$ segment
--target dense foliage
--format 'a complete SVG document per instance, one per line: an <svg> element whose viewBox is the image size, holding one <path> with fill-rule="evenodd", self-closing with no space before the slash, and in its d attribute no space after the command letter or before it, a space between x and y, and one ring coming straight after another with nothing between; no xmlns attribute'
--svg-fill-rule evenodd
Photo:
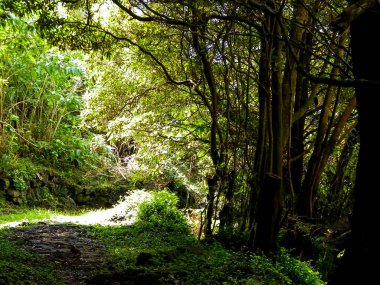
<svg viewBox="0 0 380 285"><path fill-rule="evenodd" d="M8 199L17 204L38 205L48 207L64 207L83 202L83 197L77 197L82 190L81 183L101 188L100 184L108 182L102 178L96 182L85 182L86 176L106 174L110 168L109 163L113 155L110 147L101 141L97 141L95 136L81 125L82 98L87 86L87 80L83 65L84 55L80 52L63 52L51 46L38 35L36 26L31 18L20 18L7 11L0 11L2 19L0 31L0 161L0 183L3 190L0 194L0 206Z"/></svg>
<svg viewBox="0 0 380 285"><path fill-rule="evenodd" d="M342 1L269 1L265 2L232 0L194 1L97 0L49 1L2 1L0 10L4 23L1 27L0 121L1 179L5 199L18 203L31 200L30 189L38 188L37 200L54 200L55 193L44 187L46 183L34 183L47 168L71 174L72 169L128 179L128 186L158 191L150 201L141 205L140 222L148 228L189 233L184 217L174 205L178 202L197 223L198 238L210 242L216 238L226 246L271 254L285 245L303 260L312 260L319 265L325 279L329 278L340 253L344 252L350 232L349 217L356 211L362 211L368 219L374 219L362 201L372 202L367 193L370 184L362 163L359 174L363 189L355 183L358 157L371 160L370 154L359 150L359 136L375 149L364 123L358 126L357 93L377 93L376 76L367 73L357 58L370 62L363 52L351 54L351 49L360 50L349 37L348 27L359 17L359 27L363 29L367 23L360 24L361 14L368 11L374 18L379 4L373 0L363 0L346 8ZM307 269L281 251L270 262L288 263L297 273L274 263L270 271L284 282L314 283L313 274L307 277ZM76 187L76 204L85 204L96 196L96 191ZM361 245L361 231L372 237L354 214L356 244ZM371 104L364 116L368 124ZM65 190L58 195L69 197L70 191ZM83 182L76 173L71 180ZM366 244L359 252L369 252Z"/></svg>

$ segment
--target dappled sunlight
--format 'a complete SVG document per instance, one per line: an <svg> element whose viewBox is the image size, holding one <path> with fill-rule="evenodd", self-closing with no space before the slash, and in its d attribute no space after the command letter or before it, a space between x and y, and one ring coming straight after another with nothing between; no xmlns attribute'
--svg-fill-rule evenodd
<svg viewBox="0 0 380 285"><path fill-rule="evenodd" d="M82 215L76 216L58 215L50 219L51 221L61 223L74 223L84 225L91 225L95 224L108 225L129 225L134 223L137 216L138 210L138 205L151 197L151 194L143 190L135 190L130 194L121 198L118 203L113 206L114 207L108 209L96 210L88 212Z"/></svg>
<svg viewBox="0 0 380 285"><path fill-rule="evenodd" d="M139 204L151 198L152 195L144 190L136 190L121 198L112 208L106 209L96 210L85 212L84 214L72 216L71 215L53 214L47 219L41 219L25 218L21 220L7 223L0 225L0 228L9 227L16 227L27 223L34 222L65 223L72 223L80 225L93 225L97 224L104 225L130 225L134 223L137 217Z"/></svg>

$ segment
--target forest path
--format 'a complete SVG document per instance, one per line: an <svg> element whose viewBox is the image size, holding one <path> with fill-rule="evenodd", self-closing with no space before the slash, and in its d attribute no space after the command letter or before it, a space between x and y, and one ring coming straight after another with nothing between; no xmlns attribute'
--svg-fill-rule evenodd
<svg viewBox="0 0 380 285"><path fill-rule="evenodd" d="M98 241L90 238L84 226L71 224L49 224L41 221L40 223L16 228L11 232L7 234L9 239L19 241L19 246L30 252L36 253L56 265L55 268L57 275L61 277L66 284L72 284L76 285L83 284L91 284L87 281L100 273L105 273L113 271L111 259L110 255L106 252L104 245Z"/></svg>
<svg viewBox="0 0 380 285"><path fill-rule="evenodd" d="M120 276L116 278L111 255L106 250L106 245L89 234L92 226L111 226L130 225L134 223L137 215L138 204L145 200L149 195L143 191L135 191L127 196L122 198L113 208L93 210L77 216L63 215L52 215L49 219L31 222L24 220L2 224L0 228L9 227L7 238L17 241L18 246L28 251L39 255L56 265L56 271L66 284L74 285L85 284L123 284L116 279L126 280L133 278L134 280L127 284L143 284L137 280L143 277L136 277L142 272L128 272L128 276ZM110 279L108 280L98 280L100 279Z"/></svg>
<svg viewBox="0 0 380 285"><path fill-rule="evenodd" d="M0 225L0 228L8 228L6 238L16 241L18 246L30 252L40 255L50 263L54 264L57 275L61 277L65 284L76 285L86 284L90 285L101 284L170 284L166 282L156 281L162 277L139 269L130 269L120 272L116 269L111 255L106 249L107 245L94 237L91 233L91 227L131 225L135 222L139 204L147 199L151 195L141 190L137 190L122 198L113 208L93 210L77 216L63 215L52 215L48 220L30 221L25 219Z"/></svg>

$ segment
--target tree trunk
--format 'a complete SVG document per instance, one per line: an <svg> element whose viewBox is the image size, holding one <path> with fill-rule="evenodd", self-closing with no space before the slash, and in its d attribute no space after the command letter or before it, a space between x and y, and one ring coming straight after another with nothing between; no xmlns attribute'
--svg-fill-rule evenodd
<svg viewBox="0 0 380 285"><path fill-rule="evenodd" d="M330 84L327 89L320 117L319 122L316 140L315 140L313 152L309 161L307 170L300 194L297 200L297 213L302 216L313 217L313 207L315 195L319 186L319 182L323 171L324 166L321 165L322 156L329 134L328 130L330 123L330 119L334 119L330 115L332 112L332 104L336 94L336 87ZM334 79L338 78L340 73L340 59L345 51L344 44L346 39L343 35L340 40L336 57L337 58L335 67L333 68L331 78Z"/></svg>
<svg viewBox="0 0 380 285"><path fill-rule="evenodd" d="M283 111L283 134L284 142L287 142L291 125L292 118L296 97L298 73L297 70L297 64L300 59L302 42L304 35L306 29L304 27L308 17L306 6L303 0L295 0L293 3L293 10L294 8L293 19L294 23L291 29L289 43L287 47L288 51L287 61L286 61L284 74L282 88L282 93L283 101L282 105Z"/></svg>
<svg viewBox="0 0 380 285"><path fill-rule="evenodd" d="M275 250L278 236L279 224L281 218L283 203L282 177L283 159L283 124L282 77L283 71L282 46L280 25L275 17L269 16L273 24L273 44L271 68L272 76L271 81L272 101L271 120L270 129L273 135L269 144L270 146L269 150L271 153L268 157L268 164L269 174L266 175L260 188L257 213L256 218L256 226L254 230L255 236L254 235L253 248L256 250L261 250L266 252Z"/></svg>
<svg viewBox="0 0 380 285"><path fill-rule="evenodd" d="M193 14L194 27L192 29L192 43L195 50L200 59L202 66L203 75L206 80L210 98L202 97L203 101L207 107L209 112L211 121L210 132L210 156L212 160L215 171L213 178L207 178L208 187L207 202L205 228L205 238L211 238L212 232L212 219L215 212L215 196L219 182L221 182L221 165L224 161L223 137L220 130L218 122L219 113L218 112L219 99L220 95L217 91L217 88L211 62L209 56L205 38L206 24L202 19L202 15L197 9L193 8L192 10Z"/></svg>
<svg viewBox="0 0 380 285"><path fill-rule="evenodd" d="M278 206L281 204L281 194L282 182L281 178L277 175L267 173L265 177L259 199L258 203L257 216L257 227L253 248L256 250L261 250L265 252L273 251L277 245L277 238L281 213L281 207Z"/></svg>
<svg viewBox="0 0 380 285"><path fill-rule="evenodd" d="M343 190L345 185L345 178L347 175L347 169L352 158L355 146L358 142L358 133L356 128L354 127L350 133L342 150L340 156L339 160L336 167L336 171L334 176L332 182L328 199L328 205L326 208L324 216L329 217L330 223L339 220L342 214L342 210L345 206L347 204L347 200L344 196Z"/></svg>
<svg viewBox="0 0 380 285"><path fill-rule="evenodd" d="M290 180L292 184L291 186L293 191L292 195L297 197L301 191L302 181L304 170L304 139L306 117L305 112L300 116L294 117L299 112L301 112L308 100L310 86L309 82L303 76L298 76L296 89L293 118L292 117L291 128L290 165L290 169L289 173L291 174ZM305 72L310 72L311 60L311 54L306 50L300 50L300 62L304 68ZM304 44L307 48L312 46L312 41L313 35L309 32L304 32Z"/></svg>
<svg viewBox="0 0 380 285"><path fill-rule="evenodd" d="M231 230L233 227L233 202L235 187L236 175L236 171L234 170L229 173L229 174L227 178L228 185L227 186L227 190L225 196L225 200L226 200L221 211L219 215L220 219L220 224L219 228L221 232L228 230Z"/></svg>
<svg viewBox="0 0 380 285"><path fill-rule="evenodd" d="M248 227L250 231L250 239L249 243L251 248L253 246L255 214L258 194L260 190L265 171L267 170L266 159L266 154L268 151L268 141L267 143L268 135L268 107L270 99L270 92L269 94L270 86L270 54L272 46L270 39L266 37L266 33L270 31L270 20L267 18L267 22L263 29L261 44L260 66L259 75L259 80L260 84L258 85L259 107L259 115L258 135L253 168L253 178L247 183L250 187L249 208L249 223Z"/></svg>
<svg viewBox="0 0 380 285"><path fill-rule="evenodd" d="M357 178L354 193L354 206L352 220L352 234L341 263L332 278L330 285L345 284L372 284L378 280L378 262L376 262L379 252L377 228L380 218L378 194L380 190L378 165L380 160L378 141L374 136L374 128L380 124L379 114L380 98L380 85L361 85L356 87L356 95L358 103L360 143L357 171ZM354 78L380 81L380 58L379 54L380 48L380 43L377 37L380 25L380 4L373 8L368 10L351 23L351 41L354 72Z"/></svg>
<svg viewBox="0 0 380 285"><path fill-rule="evenodd" d="M212 234L212 222L214 213L215 195L217 191L218 181L218 175L217 177L216 175L211 178L207 179L208 186L207 201L206 215L205 226L205 238L207 239L211 238Z"/></svg>

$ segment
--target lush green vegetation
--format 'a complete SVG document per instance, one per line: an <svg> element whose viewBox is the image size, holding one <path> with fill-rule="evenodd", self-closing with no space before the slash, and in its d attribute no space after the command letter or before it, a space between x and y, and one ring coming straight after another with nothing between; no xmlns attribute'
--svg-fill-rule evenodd
<svg viewBox="0 0 380 285"><path fill-rule="evenodd" d="M88 226L86 230L94 239L102 241L111 255L116 279L133 272L175 284L177 280L189 284L338 284L354 279L354 268L359 268L357 276L372 276L375 271L369 260L370 246L377 243L371 229L377 220L375 199L371 190L377 184L376 171L368 167L380 161L371 126L378 124L370 114L376 114L378 102L362 99L379 92L377 44L363 34L367 27L380 25L379 4L374 0L357 1L347 8L341 1L266 1L212 0L208 1L82 0L64 1L46 0L0 0L0 226L12 222L21 222L21 226L60 213L77 214L95 208L101 213L119 201L109 222L119 226ZM3 229L0 241L5 248L0 265L0 283L38 283L48 272L36 266L28 277L27 270L39 257L22 250L6 238L11 229ZM137 193L130 190L139 190L146 194L140 203L131 205L119 198ZM46 280L53 281L61 282L58 277L46 275ZM364 41L370 50L360 47Z"/></svg>
<svg viewBox="0 0 380 285"><path fill-rule="evenodd" d="M0 134L0 185L5 190L0 192L0 205L4 205L6 198L17 204L61 209L79 202L84 203L88 197L80 196L81 184L103 189L115 188L104 177L108 175L118 176L117 172L110 173L112 155L110 147L98 141L94 135L86 129L81 127L80 113L82 109L82 96L85 91L87 82L83 66L83 54L79 52L62 52L48 45L37 33L35 25L26 18L20 18L3 11L2 15L5 19L0 30L1 47L0 52ZM98 176L97 181L86 177Z"/></svg>
<svg viewBox="0 0 380 285"><path fill-rule="evenodd" d="M164 191L155 193L143 202L138 204L138 215L134 224L121 226L105 226L99 225L86 227L86 230L90 237L106 244L106 249L111 255L114 272L144 272L144 274L156 274L161 280L159 284L175 284L176 280L185 284L323 284L318 275L308 264L290 256L286 249L281 249L277 254L267 257L263 255L252 254L247 251L234 251L227 249L217 242L207 243L200 241L192 234L185 216L176 206L178 199L174 194ZM10 241L5 238L13 230L9 229L2 229L0 243L2 247L0 269L0 278L8 284L61 284L59 277L55 272L54 263L48 260L44 260L44 269L40 266L39 257L19 248L26 241L21 239ZM28 214L29 222L41 218L41 212L37 212ZM3 214L5 222L17 218L16 214ZM127 208L133 208L131 204Z"/></svg>
<svg viewBox="0 0 380 285"><path fill-rule="evenodd" d="M17 208L1 207L0 226L7 223L14 222L33 222L37 220L42 220L47 219L52 216L56 212L49 210L44 209Z"/></svg>

